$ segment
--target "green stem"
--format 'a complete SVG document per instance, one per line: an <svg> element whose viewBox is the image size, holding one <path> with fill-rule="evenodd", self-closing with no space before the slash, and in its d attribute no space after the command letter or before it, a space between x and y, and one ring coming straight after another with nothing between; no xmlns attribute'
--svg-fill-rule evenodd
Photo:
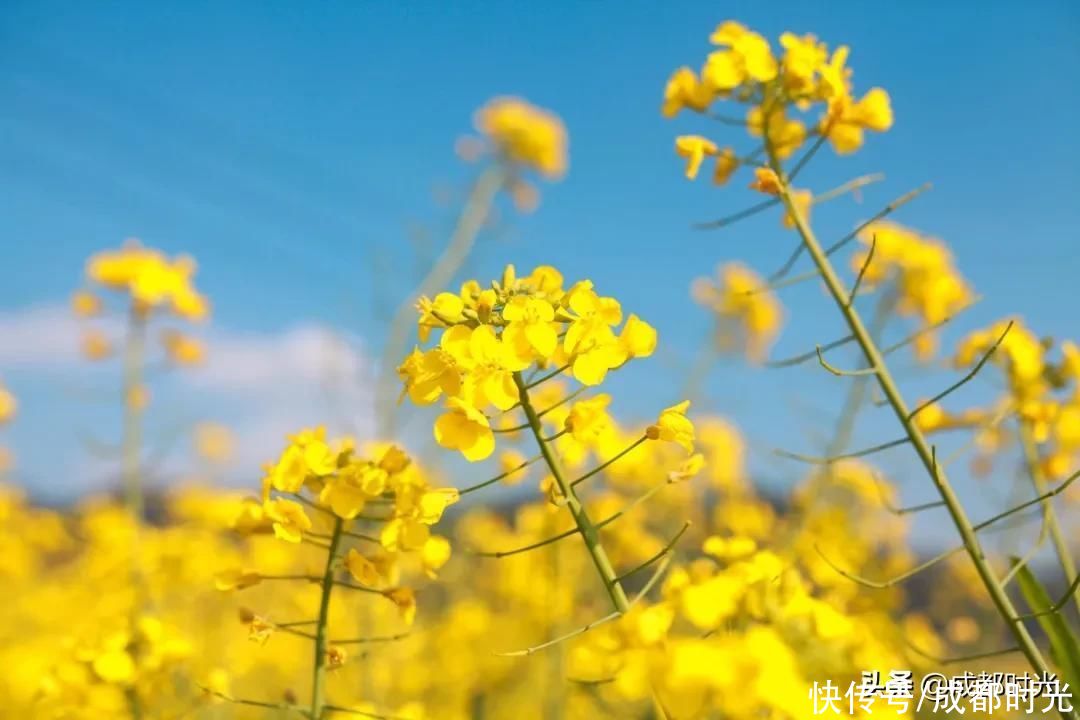
<svg viewBox="0 0 1080 720"><path fill-rule="evenodd" d="M1042 503L1045 521L1063 572L1066 586L1070 586L1077 575L1075 563L1061 529L1053 503L1053 498L1046 498ZM1037 496L1045 494L1047 487L1047 480L1040 464L1038 452L1029 420L1020 417L1018 421L1022 448L1029 476ZM1074 593L1072 598L1080 610L1080 596Z"/></svg>
<svg viewBox="0 0 1080 720"><path fill-rule="evenodd" d="M569 509L607 592L616 611L622 613L629 611L629 601L606 553L600 542L598 529L589 517L571 484L567 480L559 462L547 441L543 438L543 430L540 418L531 401L527 385L519 372L515 372L513 377L519 393L520 400L531 430L548 467L566 500Z"/></svg>
<svg viewBox="0 0 1080 720"><path fill-rule="evenodd" d="M133 628L147 601L139 539L145 512L145 505L141 474L143 398L141 398L145 348L146 316L133 302L130 312L124 351L123 382L124 403L122 453L122 474L124 503L132 519L131 565L130 570L135 600L131 610L132 614L131 621ZM139 720L144 716L143 705L136 689L132 687L126 694L132 720Z"/></svg>
<svg viewBox="0 0 1080 720"><path fill-rule="evenodd" d="M771 147L769 153L770 165L780 179L780 197L815 265L821 273L830 294L864 354L868 367L876 369L878 383L889 405L902 426L926 471L937 489L961 537L965 549L971 559L999 614L1006 623L1021 650L1035 671L1041 673L1050 672L1049 667L1023 622L1017 618L1016 610L991 568L970 521L943 468L939 467L935 453L911 416L910 411L893 378L878 346L871 336L854 304L848 304L848 291L790 194L780 161ZM1079 717L1075 712L1061 712L1064 718Z"/></svg>
<svg viewBox="0 0 1080 720"><path fill-rule="evenodd" d="M394 401L397 385L394 375L397 362L406 355L408 342L414 323L409 322L415 311L414 304L418 296L432 295L447 286L467 259L482 227L488 216L496 195L505 182L505 169L497 162L485 170L476 181L465 203L450 241L441 255L414 293L399 306L391 322L388 338L382 355L377 386L377 420L382 438L393 435L395 420L395 406Z"/></svg>
<svg viewBox="0 0 1080 720"><path fill-rule="evenodd" d="M140 465L142 438L142 421L143 409L138 394L142 392L143 363L145 348L146 318L142 312L133 307L130 315L124 355L124 405L125 409L123 423L123 480L125 504L138 525L143 519L145 510Z"/></svg>
<svg viewBox="0 0 1080 720"><path fill-rule="evenodd" d="M329 608L334 582L334 576L337 551L343 536L343 519L335 518L333 531L331 536L326 565L322 580L320 606L315 635L313 666L313 677L311 707L309 713L311 720L320 720L326 703L325 692L326 658Z"/></svg>

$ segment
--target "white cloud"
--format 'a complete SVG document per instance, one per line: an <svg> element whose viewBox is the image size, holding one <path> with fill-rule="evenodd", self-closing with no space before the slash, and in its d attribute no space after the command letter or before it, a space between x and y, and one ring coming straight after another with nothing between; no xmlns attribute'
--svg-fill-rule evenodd
<svg viewBox="0 0 1080 720"><path fill-rule="evenodd" d="M286 434L308 425L325 424L333 431L367 436L373 429L373 367L358 339L312 322L275 332L237 331L211 326L199 333L207 345L207 361L202 367L180 369L151 383L154 400L147 418L148 426L184 420L202 419L223 421L233 429L237 442L231 474L256 482L263 462L277 455ZM78 339L84 324L72 316L67 306L44 305L0 313L0 373L19 383L13 388L20 397L20 433L28 447L18 449L21 464L31 473L56 459L48 454L56 446L56 401L45 403L40 378L83 381L120 368L92 366L78 356ZM69 465L87 476L69 478L71 487L82 489L94 484L92 463L77 448ZM109 429L116 421L115 413L103 408L89 411L91 428L105 436L114 435ZM167 464L168 474L190 467L190 443L180 442ZM121 331L115 322L102 326L118 338ZM59 446L79 448L77 441Z"/></svg>
<svg viewBox="0 0 1080 720"><path fill-rule="evenodd" d="M73 364L78 361L79 339L83 326L79 319L75 318L66 306L52 304L32 306L14 311L0 312L0 337L3 341L0 345L0 368L51 367Z"/></svg>

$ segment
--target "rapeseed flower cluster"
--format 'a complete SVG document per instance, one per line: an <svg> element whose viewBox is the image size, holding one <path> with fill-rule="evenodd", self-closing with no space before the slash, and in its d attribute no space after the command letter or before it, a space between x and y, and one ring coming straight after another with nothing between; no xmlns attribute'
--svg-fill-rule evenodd
<svg viewBox="0 0 1080 720"><path fill-rule="evenodd" d="M825 136L839 155L855 152L864 142L864 131L885 132L892 126L893 116L887 91L874 87L859 98L855 97L847 61L851 50L843 44L832 50L812 34L783 33L779 39L780 50L776 54L766 38L736 22L726 21L717 26L708 39L714 47L698 72L684 65L672 74L665 89L661 114L670 118L684 111L710 116L716 102L733 102L746 106L743 118L721 118L726 122L744 126L750 136L760 139L783 158L793 155L811 136ZM684 135L676 139L676 151L687 160L686 177L694 179L706 157L715 158L714 182L724 185L741 165L757 166L758 150L747 157L740 156L732 147L722 147L702 135ZM817 109L820 115L813 124L801 118Z"/></svg>
<svg viewBox="0 0 1080 720"><path fill-rule="evenodd" d="M136 240L130 240L119 249L97 253L87 261L85 271L86 287L74 293L71 300L72 311L77 317L89 319L107 314L108 308L102 291L120 293L128 304L125 310L129 326L143 327L153 318L170 318L198 322L206 320L210 312L209 301L193 285L197 265L191 257L183 255L171 259L159 250L145 247ZM196 365L204 361L205 349L200 341L175 329L167 328L161 332L160 342L167 359L179 365ZM103 360L114 354L116 342L104 329L90 327L84 332L81 347L84 356L91 361Z"/></svg>
<svg viewBox="0 0 1080 720"><path fill-rule="evenodd" d="M587 388L600 385L609 373L635 358L649 357L656 347L656 329L633 313L626 317L617 299L599 295L591 281L582 280L565 289L563 277L556 269L543 265L520 279L509 265L501 278L485 288L475 281L466 282L457 293L444 292L419 301L419 337L425 343L437 332L438 344L426 350L414 349L397 370L404 385L403 395L422 406L444 400L445 412L434 422L434 436L441 446L459 451L472 462L487 458L496 450L495 435L488 412L505 413L522 407L527 390L565 372ZM603 399L575 405L578 437L586 435L590 424L603 416ZM693 429L672 430L682 412L675 410L658 423L664 430L662 439L680 442L689 448Z"/></svg>
<svg viewBox="0 0 1080 720"><path fill-rule="evenodd" d="M985 366L1000 373L1000 398L953 412L948 390L909 408L858 317L861 295L875 293L885 319L898 316L922 325L908 341L922 360L936 352L936 328L971 303L971 292L944 244L877 217L824 251L809 228L809 211L821 197L793 187L782 163L813 138L846 154L892 123L887 94L877 88L855 99L844 46L831 51L813 36L782 35L776 55L765 38L732 21L712 33L713 50L700 73L682 67L665 90L664 114L708 113L719 99L745 104L746 116L735 119L762 147L740 154L699 135L678 138L691 177L712 157L719 183L749 165L765 208L781 206L783 226L796 231L852 333L781 366L812 359L849 386L847 405L824 457L782 452L811 466L789 486L762 482L750 472L750 439L729 418L691 413L689 400L661 410L651 422L626 422L605 387L609 374L657 352L656 329L585 280L569 284L549 265L520 277L512 265L487 286L474 281L417 301L419 343L396 368L404 398L421 407L443 406L432 427L434 444L459 453L468 463L423 465L394 442L361 443L314 426L290 435L253 495L207 486L237 452L234 434L220 423L202 422L191 433L198 477L166 492L146 492L139 429L145 403L143 338L150 319L200 320L209 306L192 284L195 263L134 245L93 257L72 307L81 318L107 315L108 292L120 293L126 308L124 498L91 497L64 511L42 507L0 483L0 586L6 591L0 633L0 707L13 717L89 720L235 720L276 716L435 720L594 718L805 718L814 683L859 684L868 672L908 668L919 676L964 654L980 660L970 669L1022 672L1039 659L1005 619L1018 610L987 591L1018 576L1021 596L1030 592L1032 577L1018 575L1033 553L1004 569L975 539L924 563L909 546L910 519L946 504L960 529L975 533L1018 508L973 527L949 495L921 506L900 507L898 489L872 457L879 449L912 445L938 487L948 488L947 466L924 436L969 430L984 456L1018 445L1036 494L1043 526L1070 582L1066 529L1050 500L1066 489L1080 452L1080 348L1039 337L1017 318L1003 320L960 341L952 365L969 380ZM460 237L471 238L504 187L523 205L526 172L556 179L566 171L566 134L557 118L517 98L498 98L476 114L480 150L494 158ZM692 296L716 316L717 346L763 362L784 322L776 291L787 268L767 280L735 262L693 285ZM870 381L896 412L906 436L873 449L850 452L847 443ZM173 363L196 364L207 354L200 342L164 327L161 346ZM447 513L463 496L498 486L516 488L513 504L480 503ZM863 244L850 261L855 284L843 288L828 258L850 240ZM824 353L859 344L863 366L847 371L830 364ZM103 359L114 352L105 326L82 341L86 355ZM483 460L498 466L494 478L453 488L447 477L473 472ZM15 416L15 396L0 386L0 425ZM918 715L880 702L853 715ZM922 571L931 576L912 592L902 582ZM1036 618L1066 619L1063 612L1032 607ZM609 602L597 602L597 579Z"/></svg>

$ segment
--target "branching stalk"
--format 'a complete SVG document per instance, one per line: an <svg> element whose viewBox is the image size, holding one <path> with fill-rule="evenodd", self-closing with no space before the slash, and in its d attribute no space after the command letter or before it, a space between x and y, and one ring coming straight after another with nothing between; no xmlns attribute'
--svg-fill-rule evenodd
<svg viewBox="0 0 1080 720"><path fill-rule="evenodd" d="M625 613L629 608L628 598L600 541L597 527L591 520L571 484L567 479L557 458L548 442L544 439L541 419L532 404L527 385L520 373L514 373L514 380L518 389L520 401L530 426L531 431L549 469L566 501L573 518L613 605L617 614Z"/></svg>
<svg viewBox="0 0 1080 720"><path fill-rule="evenodd" d="M327 638L330 601L335 583L334 576L337 552L343 536L343 520L336 517L330 540L325 570L321 582L321 594L319 614L315 634L313 665L313 679L310 712L310 720L320 720L326 706L325 691Z"/></svg>
<svg viewBox="0 0 1080 720"><path fill-rule="evenodd" d="M938 466L934 453L922 432L913 421L909 408L898 388L880 349L863 322L861 315L854 305L847 305L848 291L791 195L784 177L781 163L774 150L769 148L770 165L780 179L779 197L791 218L813 262L820 272L832 298L864 355L867 366L877 368L876 381L930 478L938 490L961 537L965 550L970 557L998 613L1006 623L1018 646L1036 672L1043 673L1050 671L1048 664L1025 626L1017 617L1016 609L991 568L970 521L944 470ZM1066 718L1078 717L1074 711L1061 713Z"/></svg>

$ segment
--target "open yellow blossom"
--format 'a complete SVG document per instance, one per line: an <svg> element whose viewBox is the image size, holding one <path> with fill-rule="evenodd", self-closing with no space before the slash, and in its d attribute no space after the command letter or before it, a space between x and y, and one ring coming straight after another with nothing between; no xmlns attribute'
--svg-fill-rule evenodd
<svg viewBox="0 0 1080 720"><path fill-rule="evenodd" d="M719 91L730 91L748 81L763 82L771 81L777 75L778 65L765 38L735 22L729 21L720 25L710 38L711 42L724 48L709 54L702 72L702 77L705 83Z"/></svg>
<svg viewBox="0 0 1080 720"><path fill-rule="evenodd" d="M491 455L495 447L494 435L487 417L473 406L458 398L450 398L447 402L448 411L437 419L434 426L434 435L437 442L444 447L461 451L465 458L472 462L483 460Z"/></svg>
<svg viewBox="0 0 1080 720"><path fill-rule="evenodd" d="M740 162L733 149L729 147L724 147L716 156L716 160L713 178L714 185L723 185L727 183L740 166Z"/></svg>
<svg viewBox="0 0 1080 720"><path fill-rule="evenodd" d="M433 525L440 521L446 509L460 500L460 492L453 488L436 488L423 493L419 499L416 516L418 521L427 525Z"/></svg>
<svg viewBox="0 0 1080 720"><path fill-rule="evenodd" d="M425 575L431 579L435 579L439 570L448 562L451 556L451 543L444 537L436 535L431 535L424 544L420 554L422 566Z"/></svg>
<svg viewBox="0 0 1080 720"><path fill-rule="evenodd" d="M681 110L686 109L696 112L703 112L707 109L713 98L713 93L705 83L701 82L692 69L684 66L676 70L669 79L665 87L664 96L661 112L664 117L675 117Z"/></svg>
<svg viewBox="0 0 1080 720"><path fill-rule="evenodd" d="M128 292L138 308L147 309L162 307L170 309L175 315L191 320L203 320L210 310L207 300L195 290L190 281L197 267L190 257L181 256L171 260L159 251L145 248L136 241L131 241L119 250L102 252L90 258L86 268L86 276L92 281L109 288Z"/></svg>
<svg viewBox="0 0 1080 720"><path fill-rule="evenodd" d="M354 548L350 548L346 555L345 562L345 567L356 582L366 587L376 587L379 583L381 579L376 564Z"/></svg>
<svg viewBox="0 0 1080 720"><path fill-rule="evenodd" d="M293 501L279 498L267 502L264 507L267 517L272 521L274 534L279 539L293 543L299 543L302 539L304 532L311 529L312 523L301 505Z"/></svg>
<svg viewBox="0 0 1080 720"><path fill-rule="evenodd" d="M800 36L790 32L785 32L780 37L780 45L786 50L782 60L782 66L785 85L791 92L798 94L810 93L815 88L815 79L820 70L828 61L827 47L811 34Z"/></svg>
<svg viewBox="0 0 1080 720"><path fill-rule="evenodd" d="M820 128L828 137L831 144L838 154L848 154L856 151L863 145L864 131L884 132L892 128L893 116L889 95L882 88L873 88L857 102L853 102L848 96L841 96L831 102L828 112L820 122Z"/></svg>
<svg viewBox="0 0 1080 720"><path fill-rule="evenodd" d="M688 453L692 453L694 449L694 424L685 416L691 402L687 400L665 409L661 412L656 423L647 428L646 434L650 439L676 443L685 449Z"/></svg>
<svg viewBox="0 0 1080 720"><path fill-rule="evenodd" d="M475 127L491 141L506 159L535 169L550 178L557 179L565 173L567 165L567 142L565 129L560 119L551 113L540 109L519 98L511 97L499 97L490 101L476 113Z"/></svg>
<svg viewBox="0 0 1080 720"><path fill-rule="evenodd" d="M516 295L510 299L503 309L503 318L510 322L505 331L508 338L519 346L517 353L520 357L526 354L520 346L523 345L541 358L550 358L554 353L558 345L558 332L554 323L554 309L551 303L540 297L530 297L522 295Z"/></svg>
<svg viewBox="0 0 1080 720"><path fill-rule="evenodd" d="M635 314L631 314L627 319L619 336L619 343L626 354L628 358L643 358L651 356L655 350L657 342L657 332L650 324L641 319Z"/></svg>
<svg viewBox="0 0 1080 720"><path fill-rule="evenodd" d="M461 297L452 293L444 292L437 294L433 301L425 297L418 298L417 307L420 313L419 326L419 334L421 342L427 342L432 328L437 327L445 327L450 324L461 322L464 318L463 313L465 305Z"/></svg>
<svg viewBox="0 0 1080 720"><path fill-rule="evenodd" d="M320 502L331 510L337 517L348 520L354 518L364 510L370 495L351 481L347 475L341 477L333 478L324 484L319 496Z"/></svg>
<svg viewBox="0 0 1080 720"><path fill-rule="evenodd" d="M603 434L611 430L613 421L607 411L612 398L606 394L601 394L588 400L579 401L573 404L565 424L567 428L575 439L586 444L595 444Z"/></svg>
<svg viewBox="0 0 1080 720"><path fill-rule="evenodd" d="M459 343L447 348L459 365L469 367L470 373L466 391L475 407L482 408L492 405L501 410L506 410L518 403L519 395L512 374L523 369L531 363L528 357L521 354L523 347L498 335L492 326L482 325L469 332L467 343ZM445 338L465 326L459 326L448 331Z"/></svg>
<svg viewBox="0 0 1080 720"><path fill-rule="evenodd" d="M699 77L688 67L679 67L665 85L662 115L673 118L683 109L706 112L716 99L747 106L745 126L750 136L766 140L764 149L775 159L786 160L803 146L808 136L807 123L796 114L805 116L816 107L825 108L816 127L829 141L838 154L852 153L862 146L865 131L884 132L892 126L893 116L888 93L880 88L873 88L858 100L853 97L852 70L846 66L851 50L842 44L832 49L812 34L782 33L778 41L783 53L779 60L773 55L768 39L737 22L727 21L720 24L710 36L710 42L719 47L707 54ZM717 184L723 184L735 169L732 160L718 159L715 176ZM699 147L690 157L692 167L704 154ZM735 123L721 109L717 114L730 125Z"/></svg>
<svg viewBox="0 0 1080 720"><path fill-rule="evenodd" d="M678 155L687 159L685 174L688 179L692 180L696 178L705 157L715 155L719 152L718 146L710 140L698 135L684 135L676 138L675 148Z"/></svg>
<svg viewBox="0 0 1080 720"><path fill-rule="evenodd" d="M602 382L609 370L621 366L628 358L627 350L618 340L611 328L622 321L622 310L615 298L601 297L593 290L592 282L585 281L575 285L567 294L565 301L568 309L575 315L564 339L564 350L574 357L572 371L576 379L587 385L596 385Z"/></svg>

